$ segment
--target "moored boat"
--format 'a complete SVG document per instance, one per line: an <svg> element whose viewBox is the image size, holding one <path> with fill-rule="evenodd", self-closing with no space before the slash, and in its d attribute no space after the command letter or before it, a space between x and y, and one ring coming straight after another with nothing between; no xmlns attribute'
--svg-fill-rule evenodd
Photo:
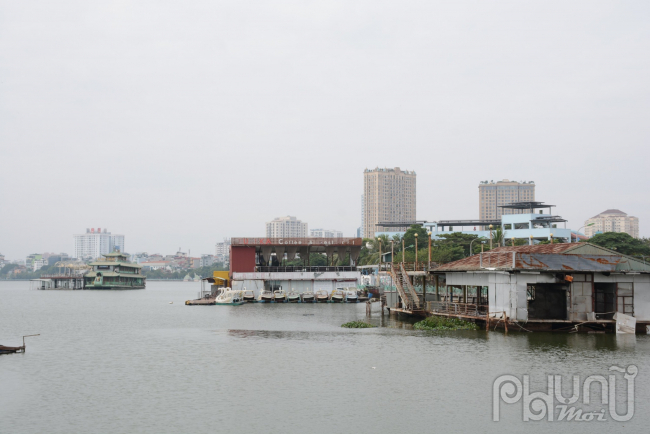
<svg viewBox="0 0 650 434"><path fill-rule="evenodd" d="M239 290L234 290L230 288L226 288L223 292L216 297L215 302L216 305L240 305L244 304L243 295L243 291Z"/></svg>
<svg viewBox="0 0 650 434"><path fill-rule="evenodd" d="M268 290L262 290L258 298L258 302L264 302L269 303L274 301L274 293Z"/></svg>
<svg viewBox="0 0 650 434"><path fill-rule="evenodd" d="M305 292L301 294L301 299L303 303L313 303L315 300L315 296L313 292Z"/></svg>
<svg viewBox="0 0 650 434"><path fill-rule="evenodd" d="M345 301L349 303L357 303L358 301L358 295L356 291L356 290L348 288L349 289L345 291Z"/></svg>
<svg viewBox="0 0 650 434"><path fill-rule="evenodd" d="M329 297L328 294L326 290L320 290L316 292L316 301L320 303L324 303L328 301Z"/></svg>
<svg viewBox="0 0 650 434"><path fill-rule="evenodd" d="M292 303L297 303L301 301L301 298L299 293L292 291L287 296L289 302Z"/></svg>
<svg viewBox="0 0 650 434"><path fill-rule="evenodd" d="M344 293L342 289L336 288L338 289L333 290L330 296L330 301L335 303L339 303L344 301Z"/></svg>
<svg viewBox="0 0 650 434"><path fill-rule="evenodd" d="M287 302L287 295L284 290L280 289L274 292L274 301L277 303L282 303Z"/></svg>
<svg viewBox="0 0 650 434"><path fill-rule="evenodd" d="M12 347L0 345L0 354L4 354L22 352L26 351L24 346L15 347Z"/></svg>
<svg viewBox="0 0 650 434"><path fill-rule="evenodd" d="M244 290L243 299L246 302L255 302L255 296L254 291L250 290Z"/></svg>

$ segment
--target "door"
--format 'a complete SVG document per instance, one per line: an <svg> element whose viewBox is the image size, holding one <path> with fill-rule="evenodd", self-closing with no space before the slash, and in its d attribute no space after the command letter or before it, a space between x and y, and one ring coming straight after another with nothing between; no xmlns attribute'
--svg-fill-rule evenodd
<svg viewBox="0 0 650 434"><path fill-rule="evenodd" d="M548 319L567 320L567 288L561 284L553 284L537 283L527 285L526 290L526 297L528 305L528 319Z"/></svg>
<svg viewBox="0 0 650 434"><path fill-rule="evenodd" d="M616 309L616 283L594 283L595 305L596 319L612 319Z"/></svg>

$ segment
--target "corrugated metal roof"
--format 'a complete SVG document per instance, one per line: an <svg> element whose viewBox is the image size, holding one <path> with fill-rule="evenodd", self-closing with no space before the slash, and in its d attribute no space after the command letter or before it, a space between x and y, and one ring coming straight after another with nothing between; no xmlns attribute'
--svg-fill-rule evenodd
<svg viewBox="0 0 650 434"><path fill-rule="evenodd" d="M650 272L650 265L629 256L622 255L614 251L586 243L562 243L532 246L518 246L502 247L443 265L434 271L474 271L495 268L514 270L578 271L595 272L604 272L627 271Z"/></svg>

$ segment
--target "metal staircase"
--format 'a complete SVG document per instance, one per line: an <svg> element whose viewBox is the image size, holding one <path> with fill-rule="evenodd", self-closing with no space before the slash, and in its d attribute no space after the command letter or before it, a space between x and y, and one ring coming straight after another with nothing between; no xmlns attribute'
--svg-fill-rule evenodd
<svg viewBox="0 0 650 434"><path fill-rule="evenodd" d="M414 289L410 278L404 269L403 264L400 264L399 270L395 266L395 264L391 264L390 273L402 301L402 304L405 309L413 311L417 310L421 310L421 306L420 301Z"/></svg>

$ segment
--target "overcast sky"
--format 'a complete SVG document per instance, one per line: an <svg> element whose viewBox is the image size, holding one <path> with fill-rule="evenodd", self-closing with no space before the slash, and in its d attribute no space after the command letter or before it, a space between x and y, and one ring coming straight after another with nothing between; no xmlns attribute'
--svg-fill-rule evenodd
<svg viewBox="0 0 650 434"><path fill-rule="evenodd" d="M359 225L364 168L397 167L417 171L417 215L420 220L477 218L479 180L534 180L537 200L557 205L556 212L569 220L568 227L578 229L587 218L613 207L640 218L641 236L650 236L649 171L650 113L650 2L644 1L303 1L25 1L0 0L0 250L9 260L44 251L73 253L73 234L97 226L125 236L126 251L170 254L180 247L193 254L214 253L214 244L224 237L264 235L264 222L283 215L295 215L313 227L336 229L351 237Z"/></svg>

